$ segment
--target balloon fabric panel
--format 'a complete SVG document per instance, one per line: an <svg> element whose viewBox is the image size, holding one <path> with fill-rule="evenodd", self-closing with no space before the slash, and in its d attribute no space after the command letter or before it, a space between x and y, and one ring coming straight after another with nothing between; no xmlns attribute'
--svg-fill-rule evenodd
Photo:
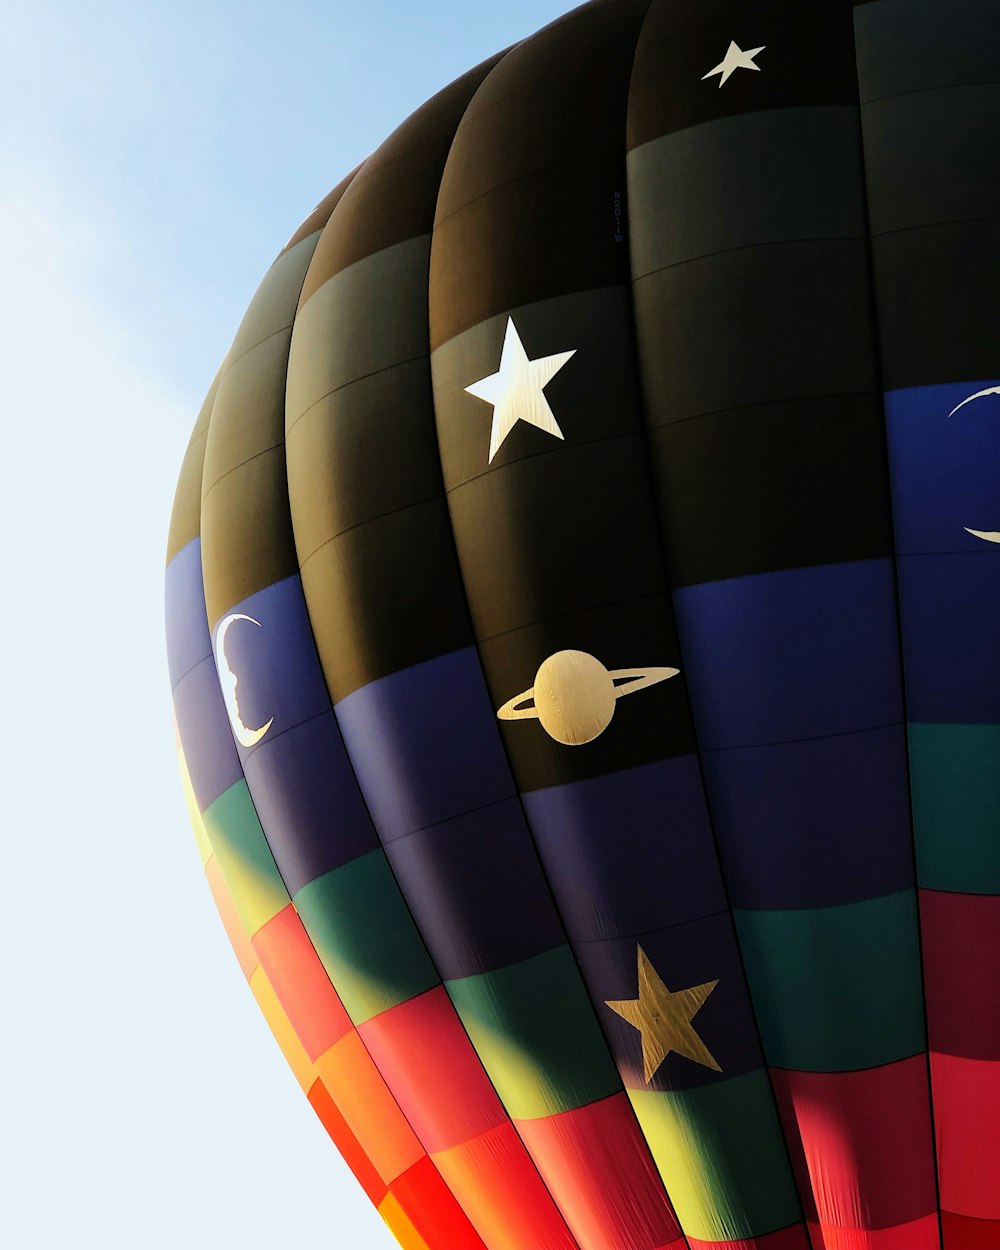
<svg viewBox="0 0 1000 1250"><path fill-rule="evenodd" d="M387 1135L404 1128L412 1141L412 1132L401 1117L388 1091L383 1095L376 1093L382 1089L381 1079L371 1065L364 1050L357 1056L362 1069L355 1067L354 1075L349 1088L353 1090L361 1083L368 1091L368 1099L362 1101L363 1112L351 1128L360 1132L368 1142L364 1149L366 1154L389 1160L390 1166L384 1176L385 1183L391 1185L396 1177L396 1170L391 1164L394 1159L406 1162L407 1155L400 1155L398 1149L386 1156ZM236 873L235 879L239 882L240 875L248 879L239 891L243 900L244 914L252 915L252 922L261 919L276 908L266 904L267 888L273 893L280 887L266 887L264 906L260 906L260 881L280 881L274 870L274 865L266 863L266 848L262 845L261 830L251 807L241 821L230 818L226 824L232 851L231 864ZM258 967L253 973L254 988L262 1007L299 1076L301 1083L305 1086L308 1073L308 1056L299 1043L262 970ZM186 588L182 580L177 594L178 579L168 577L168 620L177 613L186 614L187 624L186 631L182 620L180 628L173 631L173 637L186 634L202 641L195 651L202 649L207 639L204 599L200 594L200 575L191 592L185 593ZM214 710L211 687L203 691L202 706L193 708L194 715L187 718L189 734L192 725L201 725L207 718L217 726L221 723L217 713L222 698L217 682L214 689ZM463 1238L463 1244L482 1245L449 1194L446 1190L438 1203L438 1210L444 1210L443 1204L451 1203L455 1213L444 1221L450 1227L463 1222L470 1236ZM412 1207L415 1194L419 1195L427 1187L422 1183L414 1183L411 1178L401 1198L390 1194L395 1208L399 1208L407 1219L406 1212L400 1204L403 1199ZM228 790L212 780L212 770L209 770L205 803L211 803L211 795L222 789L222 800L228 798ZM557 1230L547 1245L569 1248L570 1243ZM232 720L241 714L238 698L229 709ZM227 726L223 734L231 751L233 743ZM190 559L180 568L190 570L194 562ZM543 1211L539 1215L540 1226L546 1223ZM245 863L241 851L249 853L249 861ZM241 781L233 789L237 791L246 784ZM195 461L195 471L200 472L201 464ZM349 1135L352 1141L357 1137L352 1130ZM391 1129L395 1118L398 1128ZM204 666L203 659L196 667ZM210 714L205 717L206 705ZM175 660L174 669L179 666ZM195 539L194 546L200 545Z"/></svg>
<svg viewBox="0 0 1000 1250"><path fill-rule="evenodd" d="M565 250L573 250L572 189L596 181L612 188L622 182L620 136L601 137L614 113L607 107L586 154L575 153L562 116L542 111L536 91L518 93L519 69L507 62L493 75L481 104L464 118L445 169L431 251L430 318L437 431L450 516L479 650L494 706L529 686L540 657L574 645L601 659L616 645L625 664L632 655L650 663L671 629L652 526L653 512L648 492L624 487L641 469L641 424L628 318L626 259L609 228L596 255L574 255L573 273L566 273ZM662 683L632 708L632 729L596 742L585 758L572 758L512 726L503 739L518 790L525 791L640 761L643 748L652 760L692 749L682 686ZM582 439L565 447L527 428L527 441L504 437L486 474L481 447L489 416L458 383L489 377L510 344L531 359L561 361L573 349L545 394L579 416ZM532 1002L528 974L542 965L527 960L507 975L458 982L466 1009L491 1026L524 1018L520 1002ZM525 237L506 207L514 188L532 179L531 165L551 149L564 162L572 186L548 197L549 214ZM614 1027L590 970L587 952L571 944L605 1036ZM530 248L530 264L515 275L499 266L488 287L477 275L493 274L492 256ZM516 94L524 130L532 118L530 150L511 144ZM540 1115L555 1090L546 1083L515 1114ZM557 226L568 241L558 252L545 247L545 231ZM739 1200L733 1205L733 1232L761 1231L745 1223ZM628 977L636 975L635 939L622 954ZM772 1227L788 1221L788 1206L767 1212ZM506 102L502 110L490 108L490 89ZM556 1053L540 1036L533 1053ZM484 150L493 153L489 169L482 160ZM579 357L586 371L571 372ZM500 284L517 279L516 292ZM581 514L581 491L590 504Z"/></svg>
<svg viewBox="0 0 1000 1250"><path fill-rule="evenodd" d="M301 1044L295 1027L284 1009L288 1003L288 986L274 960L274 942L263 940L269 926L259 932L251 944L210 844L206 846L205 872L240 965L287 1060L333 1140L375 1205L380 1205L391 1197L403 1215L409 1209L421 1210L431 1203L433 1210L432 1225L448 1228L452 1245L470 1250L482 1250L482 1244L436 1173L414 1176L412 1167L388 1185L370 1159L384 1157L384 1146L369 1134L367 1148L358 1140L326 1089ZM406 1125L393 1105L372 1097L371 1076L366 1072L359 1083L370 1091L364 1121L373 1125L372 1107L381 1111L383 1140L394 1117L398 1128ZM348 1019L337 1001L330 1003L334 1032L343 1035L342 1024ZM276 918L287 933L294 926L290 907ZM289 969L293 977L300 978L308 959ZM179 758L182 772L187 771L182 751ZM256 948L262 948L264 963L258 961ZM315 1020L308 1027L315 1033ZM327 982L326 993L332 994Z"/></svg>
<svg viewBox="0 0 1000 1250"><path fill-rule="evenodd" d="M401 264L419 265L426 291L427 249L400 243L355 261L350 270L334 273L305 300L300 314L305 338L294 338L290 366L288 428L292 512L297 525L299 503L317 495L352 502L353 516L329 517L326 532L314 531L315 515L303 517L303 577L325 670L348 747L394 870L416 916L430 916L424 902L444 893L442 872L462 872L460 859L441 860L440 853L449 847L462 854L461 831L455 823L505 801L515 793L496 734L495 720L474 653L434 654L459 624L471 642L466 609L457 614L447 604L464 602L439 478L422 486L408 510L381 518L372 506L383 486L352 481L352 431L363 429L352 414L370 400L366 368L387 379L427 327L426 295L409 279L395 293L400 324L415 327L402 348L382 333L369 340L376 351L322 382L310 381L312 365L306 357L298 375L299 352L346 320L378 326L381 292ZM534 976L535 959L520 959L495 1002L506 1027L517 1026L506 1045L513 1060L520 1045L525 1057L512 1063L480 1050L495 1081L500 1079L510 1108L522 1108L526 1093L549 1090L538 1104L552 1115L577 1108L582 1098L605 1097L617 1084L603 1041L599 1040L577 1081L553 1090L551 1035L534 1020L552 994L593 1020L572 962L540 965L542 980ZM541 945L525 946L524 921L503 906L487 862L478 864L476 935L469 947L472 964L445 968L465 976L448 983L454 997L481 970L557 948L563 937L559 924L542 926L534 936ZM354 600L360 595L371 607L366 635L355 644L312 596L312 551L343 579ZM671 1220L655 1173L638 1163L634 1181L624 1168L619 1197L607 1180L609 1214L600 1245L632 1244L629 1191L648 1192ZM326 386L333 386L338 459L323 461L304 453L302 427L324 421L317 400ZM566 1139L551 1138L536 1148L536 1161L550 1185L568 1172L560 1158ZM404 416L413 419L413 403L401 397L400 412L390 424L391 407L379 417L391 474L400 462L391 429ZM537 861L517 806L510 805L509 833L526 848L527 883L539 879ZM436 568L434 599L427 603L425 569L400 556L416 539ZM409 666L401 671L388 648L399 646L401 613L411 620ZM582 1198L563 1186L561 1206L578 1237ZM365 686L350 677L358 652L367 663L389 664L385 678L369 667ZM440 946L441 928L426 919L421 929L433 952ZM444 595L448 633L428 622ZM344 475L345 490L316 483L332 471ZM334 528L355 522L344 544ZM475 1027L477 1010L464 997L470 1023ZM551 901L543 887L538 906L551 911ZM420 646L434 648L417 664ZM412 312L405 296L413 290Z"/></svg>
<svg viewBox="0 0 1000 1250"><path fill-rule="evenodd" d="M380 976L388 976L390 985L398 987L400 974L405 979L416 972L420 992L436 978L403 908L395 936L410 939L402 947L384 939L394 933L385 923L384 909L380 918L381 946L374 948L358 940L358 931L339 917L338 932L348 940L347 953L364 950L364 967L348 972L336 953L343 945L330 935L310 905L315 889L351 873L348 885L357 886L355 867L369 865L376 869L375 883L381 882L382 896L392 900L391 888L379 866L385 863L379 851L376 861L367 854L305 885L296 895L297 908L326 969L341 972L337 985L348 1009L358 1019L368 1018L371 988ZM388 1089L381 1095L381 1077L373 1067L365 1047L352 1032L316 1058L317 1068L356 1135L362 1136L385 1119L384 1100L393 1098ZM309 648L302 650L301 625L303 618L294 601L301 593L297 580L280 577L275 584L284 600L272 616L279 647L298 644L301 657L294 681L283 683L277 717L272 717L277 742L285 727L298 725L329 708L314 657L309 660ZM270 479L262 479L255 473L260 461L252 444L245 448L247 459L233 468L226 468L223 481L230 483L230 499L249 500L254 516L266 517L266 509L253 509L260 494L271 495ZM255 640L258 618L252 615L262 591L237 605L221 600L218 612L235 609L224 616L216 631L216 656L226 656L219 675L225 683L225 672L233 676L223 625L230 621L243 621L242 634ZM387 1182L413 1165L418 1144L409 1126L402 1135L378 1142L382 1173ZM273 447L275 414L279 439L283 416L281 408L238 408L232 404L218 413L217 438L225 440L228 420L255 418L261 440ZM246 693L228 708L237 731L245 719L260 720L251 714L253 703ZM559 1221L543 1214L539 1217L542 1228L549 1226L550 1243L554 1248L569 1244ZM231 528L222 522L211 532L216 551L224 550ZM370 918L379 915L379 908L371 912L362 907L360 934L372 934ZM270 799L279 807L291 801L294 816L294 800L280 784ZM385 993L376 992L374 1000L379 1010L394 1001L398 988ZM262 741L243 748L243 753L267 749ZM240 576L253 578L259 570L251 563ZM354 845L356 834L349 824L346 831ZM225 442L218 461L225 466ZM234 545L234 557L246 549ZM211 585L211 573L206 571L206 585ZM237 437L246 439L245 427ZM241 582L241 589L254 583ZM269 541L277 541L273 530ZM274 575L265 564L267 574ZM206 498L213 492L209 486Z"/></svg>
<svg viewBox="0 0 1000 1250"><path fill-rule="evenodd" d="M997 182L983 153L1000 146L996 9L985 0L761 1L595 0L457 81L417 112L315 210L265 277L199 416L181 475L167 553L168 652L186 787L207 874L251 987L311 1102L401 1245L420 1250L980 1250L998 1238L1000 967L997 962L1000 547L996 281L1000 273Z"/></svg>
<svg viewBox="0 0 1000 1250"><path fill-rule="evenodd" d="M977 853L996 806L997 756L985 754L1000 722L1000 673L995 626L1000 585L1000 549L987 538L1000 458L994 425L1000 401L996 378L995 285L1000 266L1000 197L978 154L1000 144L1000 76L981 46L1000 31L996 9L970 0L943 23L943 9L926 3L906 15L898 4L868 6L858 12L858 42L865 104L862 111L875 290L898 562L901 641L910 747L910 768L939 1197L946 1248L998 1238L998 1225L966 1225L963 1220L996 1220L1000 1209L983 1195L1000 1192L1000 1119L989 1092L997 1085L997 1037L1000 1032L1000 961L985 954L996 950L995 909L996 878L990 867L995 836ZM977 773L955 809L942 810L960 771ZM974 1072L980 1082L975 1111L956 1075ZM955 987L975 983L957 1015ZM927 57L932 35L952 56Z"/></svg>

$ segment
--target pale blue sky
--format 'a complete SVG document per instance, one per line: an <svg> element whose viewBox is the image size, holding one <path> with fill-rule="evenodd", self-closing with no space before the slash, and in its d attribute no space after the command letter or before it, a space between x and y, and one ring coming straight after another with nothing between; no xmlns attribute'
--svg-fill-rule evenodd
<svg viewBox="0 0 1000 1250"><path fill-rule="evenodd" d="M0 254L0 335L5 405L0 505L4 548L4 885L0 929L4 966L0 1172L11 1195L0 1208L0 1241L21 1250L149 1250L296 1246L375 1250L395 1244L331 1146L281 1058L232 957L201 874L176 778L162 629L162 559L175 476L196 410L258 281L288 236L318 200L425 98L472 65L570 8L563 0L507 0L497 7L462 0L292 0L281 5L200 0L5 0L0 13Z"/></svg>

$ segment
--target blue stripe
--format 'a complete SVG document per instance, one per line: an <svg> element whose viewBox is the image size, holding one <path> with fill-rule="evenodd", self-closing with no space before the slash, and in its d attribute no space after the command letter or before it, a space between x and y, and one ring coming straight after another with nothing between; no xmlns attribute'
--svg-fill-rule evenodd
<svg viewBox="0 0 1000 1250"><path fill-rule="evenodd" d="M202 812L223 793L244 776L223 702L213 657L208 655L180 681L174 691L173 697L179 732L196 800Z"/></svg>
<svg viewBox="0 0 1000 1250"><path fill-rule="evenodd" d="M704 767L719 844L733 907L769 909L823 907L895 893L914 885L904 732L895 727L817 740L705 753Z"/></svg>
<svg viewBox="0 0 1000 1250"><path fill-rule="evenodd" d="M952 417L948 414L966 398L999 384L997 378L887 391L885 406L897 551L904 554L982 550L983 541L967 533L965 527L990 531L1000 530L1000 395L986 396L963 405Z"/></svg>
<svg viewBox="0 0 1000 1250"><path fill-rule="evenodd" d="M909 720L916 722L1000 723L1000 546L979 541L981 550L957 555L903 556L898 560L901 613Z"/></svg>
<svg viewBox="0 0 1000 1250"><path fill-rule="evenodd" d="M278 867L291 894L322 875L378 847L378 841L333 712L315 646L300 579L295 575L264 589L229 609L254 618L260 627L238 620L225 637L226 661L237 675L240 716L252 729L271 721L269 732L252 748L237 747L257 811Z"/></svg>
<svg viewBox="0 0 1000 1250"><path fill-rule="evenodd" d="M297 574L265 588L230 608L225 615L243 614L259 622L259 627L247 621L234 621L225 634L224 647L226 662L238 678L237 693L241 718L251 729L272 720L272 727L259 746L293 726L330 710L330 700L318 658L299 578ZM240 750L241 757L245 759L260 747ZM219 622L213 623L213 634L217 636Z"/></svg>
<svg viewBox="0 0 1000 1250"><path fill-rule="evenodd" d="M505 967L565 943L565 937L517 799L511 798L388 843L385 851L423 937L444 980L452 980Z"/></svg>
<svg viewBox="0 0 1000 1250"><path fill-rule="evenodd" d="M341 731L383 843L511 797L515 792L498 731L495 711L488 696L476 648L466 648L399 671L354 691L335 706Z"/></svg>
<svg viewBox="0 0 1000 1250"><path fill-rule="evenodd" d="M577 942L639 933L718 912L726 905L697 759L689 755L584 781L527 793L522 800L570 937Z"/></svg>
<svg viewBox="0 0 1000 1250"><path fill-rule="evenodd" d="M891 561L880 559L775 572L687 587L673 593L697 732L703 749L743 746L829 736L901 722L895 588Z"/></svg>
<svg viewBox="0 0 1000 1250"><path fill-rule="evenodd" d="M378 839L356 781L332 709L273 738L267 737L245 757L244 767L258 815L286 885L292 895L309 882L378 847Z"/></svg>
<svg viewBox="0 0 1000 1250"><path fill-rule="evenodd" d="M207 624L201 560L201 540L196 538L179 551L167 567L165 574L165 619L168 666L171 689L202 660L211 653L211 641Z"/></svg>

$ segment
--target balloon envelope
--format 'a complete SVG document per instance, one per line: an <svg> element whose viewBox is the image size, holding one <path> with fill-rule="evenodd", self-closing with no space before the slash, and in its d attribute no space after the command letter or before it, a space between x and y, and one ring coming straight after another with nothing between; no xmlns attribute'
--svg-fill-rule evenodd
<svg viewBox="0 0 1000 1250"><path fill-rule="evenodd" d="M596 0L462 77L420 109L314 211L269 269L207 396L182 469L167 552L168 645L182 766L205 869L245 975L313 1107L401 1244L419 1250L985 1250L1000 1238L1000 502L999 13L987 0L766 0Z"/></svg>

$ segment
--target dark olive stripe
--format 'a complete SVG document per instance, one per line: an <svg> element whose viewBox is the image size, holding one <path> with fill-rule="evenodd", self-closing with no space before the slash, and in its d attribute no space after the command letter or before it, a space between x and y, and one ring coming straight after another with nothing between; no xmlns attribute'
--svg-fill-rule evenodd
<svg viewBox="0 0 1000 1250"><path fill-rule="evenodd" d="M337 228L327 233L321 242L303 288L301 300L304 304L328 279L359 260L397 244L430 232L440 176L455 130L474 91L503 54L498 54L455 81L422 106L379 147L360 169L350 191L339 206Z"/></svg>
<svg viewBox="0 0 1000 1250"><path fill-rule="evenodd" d="M949 4L940 0L871 0L855 10L858 72L861 102L959 84L1000 82L1000 64L996 52L1000 36L1000 9L994 0L963 0ZM996 164L983 152L984 166Z"/></svg>
<svg viewBox="0 0 1000 1250"><path fill-rule="evenodd" d="M462 121L442 179L435 223L430 284L431 340L433 350L470 327L507 310L563 294L627 281L628 259L615 220L615 195L623 190L621 136L635 41L649 0L619 0L614 4L592 4L521 44L498 64L474 97Z"/></svg>
<svg viewBox="0 0 1000 1250"><path fill-rule="evenodd" d="M946 6L924 0L905 5L886 0L857 14L858 57L865 103L861 113L884 385L890 389L996 376L1000 332L997 291L1000 275L1000 181L995 153L1000 150L1000 8L989 0L965 0Z"/></svg>
<svg viewBox="0 0 1000 1250"><path fill-rule="evenodd" d="M255 301L245 315L233 344L215 377L200 411L191 436L178 482L168 539L167 562L184 546L201 533L201 513L204 471L209 427L220 382L232 363L257 342L282 327L260 325L260 303ZM352 178L353 173L341 181L322 201L295 233L280 255L290 252L298 243L321 230ZM240 455L231 457L234 464L239 462ZM218 454L218 440L214 443Z"/></svg>
<svg viewBox="0 0 1000 1250"><path fill-rule="evenodd" d="M635 314L653 469L671 582L675 586L888 555L892 548L885 442L872 313L872 284L850 9L773 0L745 19L762 25L752 44L741 39L733 4L711 4L701 17L714 30L720 58L731 37L744 47L766 44L758 72L738 68L724 85L686 82L685 98L701 100L707 87L715 103L697 122L661 135L673 87L650 48L670 35L672 56L699 66L707 27L692 24L691 11L655 0L637 57L630 112L630 133L656 136L629 152L629 209L633 248ZM804 82L781 62L792 46L806 64L821 59L825 68L817 80Z"/></svg>
<svg viewBox="0 0 1000 1250"><path fill-rule="evenodd" d="M203 469L208 426L210 421L222 369L220 368L210 387L199 413L186 450L178 480L168 534L166 561L168 565L181 549L201 534L201 501Z"/></svg>
<svg viewBox="0 0 1000 1250"><path fill-rule="evenodd" d="M358 166L335 186L323 199L295 232L285 246L282 252L288 252L303 240L325 227L334 209L339 203L345 192L364 166L363 164Z"/></svg>
<svg viewBox="0 0 1000 1250"><path fill-rule="evenodd" d="M850 7L841 0L811 0L807 3L763 0L748 6L744 0L654 0L643 28L632 82L627 141L630 150L668 133L737 114L808 105L855 104L857 97L852 15ZM722 61L732 40L744 51L762 47L755 71L737 69L721 87L719 77L702 78Z"/></svg>
<svg viewBox="0 0 1000 1250"><path fill-rule="evenodd" d="M207 441L202 498L203 570L209 623L213 625L223 613L252 594L298 571L288 505L283 438L287 361L292 322L305 272L319 236L315 233L278 257L262 282L242 322L220 381Z"/></svg>
<svg viewBox="0 0 1000 1250"><path fill-rule="evenodd" d="M448 87L405 122L367 162L351 190L333 214L306 277L291 346L286 411L288 481L298 559L317 646L334 701L381 677L470 644L471 632L443 495L435 434L428 354L427 301L429 239L441 175L461 115L495 58Z"/></svg>

